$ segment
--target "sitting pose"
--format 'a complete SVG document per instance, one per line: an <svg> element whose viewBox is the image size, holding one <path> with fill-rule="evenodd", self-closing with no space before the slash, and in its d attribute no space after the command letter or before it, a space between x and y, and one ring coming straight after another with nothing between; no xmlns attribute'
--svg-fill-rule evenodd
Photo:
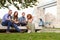
<svg viewBox="0 0 60 40"><path fill-rule="evenodd" d="M12 19L13 23L17 25L18 26L20 26L20 23L18 19L18 13L19 12L15 11Z"/></svg>
<svg viewBox="0 0 60 40"><path fill-rule="evenodd" d="M19 32L20 32L20 30L15 23L14 25L11 20L13 19L11 19L12 17L11 18L12 10L9 10L9 12L3 16L2 23L3 26L7 26L7 33L9 33L10 29L11 25L12 26Z"/></svg>
<svg viewBox="0 0 60 40"><path fill-rule="evenodd" d="M22 15L23 16L19 18L20 24L22 26L26 26L27 24L25 16L25 13L23 11Z"/></svg>
<svg viewBox="0 0 60 40"><path fill-rule="evenodd" d="M33 32L35 32L35 25L32 23L33 19L31 14L28 14L27 17L27 23L28 21L27 25L28 33Z"/></svg>

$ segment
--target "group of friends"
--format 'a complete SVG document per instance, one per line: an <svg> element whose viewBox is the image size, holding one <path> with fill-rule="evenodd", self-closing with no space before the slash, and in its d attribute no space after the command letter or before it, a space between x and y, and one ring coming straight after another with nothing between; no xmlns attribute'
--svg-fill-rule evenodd
<svg viewBox="0 0 60 40"><path fill-rule="evenodd" d="M18 28L18 26L26 26L28 31L28 33L35 32L35 27L33 23L32 24L33 18L34 17L30 14L27 14L26 18L27 16L27 21L25 17L25 12L22 12L22 17L19 17L18 19L18 12L16 10L13 15L14 16L11 16L12 12L12 10L9 10L8 13L3 16L2 23L1 22L2 26L7 26L7 28L6 32L9 33L10 33L10 27L14 27L18 32L21 32L21 29Z"/></svg>

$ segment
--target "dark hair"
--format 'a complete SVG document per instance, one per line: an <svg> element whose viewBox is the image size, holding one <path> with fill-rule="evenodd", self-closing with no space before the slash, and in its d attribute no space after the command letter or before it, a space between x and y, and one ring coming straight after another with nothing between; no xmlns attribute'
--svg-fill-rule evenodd
<svg viewBox="0 0 60 40"><path fill-rule="evenodd" d="M9 10L8 12L12 11L13 10Z"/></svg>
<svg viewBox="0 0 60 40"><path fill-rule="evenodd" d="M30 19L32 19L32 15L30 14L28 14L27 17L28 21Z"/></svg>
<svg viewBox="0 0 60 40"><path fill-rule="evenodd" d="M41 17L40 20L41 21L42 21Z"/></svg>
<svg viewBox="0 0 60 40"><path fill-rule="evenodd" d="M11 10L9 9L9 11L13 11Z"/></svg>
<svg viewBox="0 0 60 40"><path fill-rule="evenodd" d="M15 11L13 16L14 18L15 20L15 18L18 19L18 13L19 12ZM14 14L17 13L17 15Z"/></svg>
<svg viewBox="0 0 60 40"><path fill-rule="evenodd" d="M22 12L22 14L25 14L25 12Z"/></svg>

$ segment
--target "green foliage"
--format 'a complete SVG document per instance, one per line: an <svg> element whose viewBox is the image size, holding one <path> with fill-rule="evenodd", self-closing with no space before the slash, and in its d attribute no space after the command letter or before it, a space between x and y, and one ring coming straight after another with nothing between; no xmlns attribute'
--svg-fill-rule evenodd
<svg viewBox="0 0 60 40"><path fill-rule="evenodd" d="M30 7L28 6L33 7L32 5L33 5L37 6L34 4L38 1L36 0L24 0L24 4L22 1L23 0L7 0L10 4L13 4L19 11L20 7L16 6L18 5L14 3L15 1L18 2L20 2L18 3L22 5L21 8L26 8ZM7 6L5 6L6 0L1 0L0 1L0 8L3 7L4 7L8 8L8 4ZM32 4L31 5L31 3L32 3Z"/></svg>
<svg viewBox="0 0 60 40"><path fill-rule="evenodd" d="M16 5L18 4L14 4L14 5L19 11L19 7Z"/></svg>
<svg viewBox="0 0 60 40"><path fill-rule="evenodd" d="M0 5L3 6L4 6L4 5L6 1L7 0L0 0Z"/></svg>
<svg viewBox="0 0 60 40"><path fill-rule="evenodd" d="M22 0L18 0L19 3L22 3Z"/></svg>
<svg viewBox="0 0 60 40"><path fill-rule="evenodd" d="M11 1L12 0L6 0L11 4L12 4Z"/></svg>

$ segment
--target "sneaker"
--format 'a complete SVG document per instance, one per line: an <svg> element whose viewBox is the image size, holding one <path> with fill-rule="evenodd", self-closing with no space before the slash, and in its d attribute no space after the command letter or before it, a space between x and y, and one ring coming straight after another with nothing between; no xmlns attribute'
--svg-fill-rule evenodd
<svg viewBox="0 0 60 40"><path fill-rule="evenodd" d="M31 30L28 30L28 33L31 33Z"/></svg>

